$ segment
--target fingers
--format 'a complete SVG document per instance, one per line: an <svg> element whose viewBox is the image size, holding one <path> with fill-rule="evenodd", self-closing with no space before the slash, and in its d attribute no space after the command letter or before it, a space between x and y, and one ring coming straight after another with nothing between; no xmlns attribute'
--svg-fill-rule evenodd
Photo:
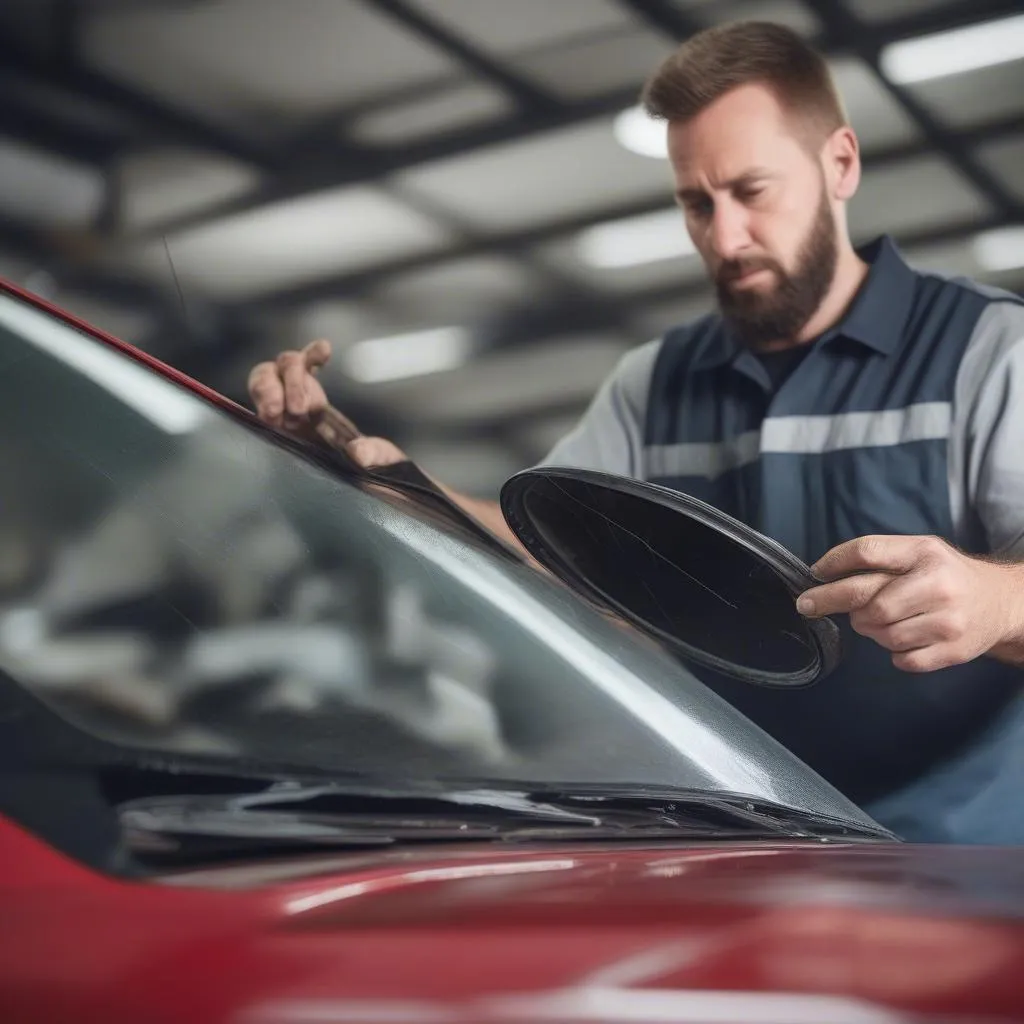
<svg viewBox="0 0 1024 1024"><path fill-rule="evenodd" d="M314 374L329 361L331 354L331 346L329 342L323 339L319 339L306 345L301 351L307 370Z"/></svg>
<svg viewBox="0 0 1024 1024"><path fill-rule="evenodd" d="M811 569L813 576L824 581L834 580L854 573L881 572L896 574L908 572L925 559L940 554L945 543L934 537L869 535L853 539L834 548L825 554Z"/></svg>
<svg viewBox="0 0 1024 1024"><path fill-rule="evenodd" d="M264 362L254 366L250 373L247 384L248 392L253 403L257 414L263 421L273 426L280 426L283 419L284 407L284 388L277 369L277 364L273 362Z"/></svg>
<svg viewBox="0 0 1024 1024"><path fill-rule="evenodd" d="M865 606L876 596L881 589L893 581L894 577L887 573L863 573L812 588L801 594L797 602L797 610L802 614L809 617L822 617L837 614L848 613Z"/></svg>
<svg viewBox="0 0 1024 1024"><path fill-rule="evenodd" d="M275 360L257 364L249 374L248 390L259 417L272 426L295 428L323 409L327 403L323 389L315 379L316 372L330 360L332 346L322 339L310 343L300 350L289 350L280 353Z"/></svg>
<svg viewBox="0 0 1024 1024"><path fill-rule="evenodd" d="M276 358L278 373L283 386L285 413L291 417L304 417L308 414L310 398L308 383L311 378L306 362L305 350L283 352Z"/></svg>

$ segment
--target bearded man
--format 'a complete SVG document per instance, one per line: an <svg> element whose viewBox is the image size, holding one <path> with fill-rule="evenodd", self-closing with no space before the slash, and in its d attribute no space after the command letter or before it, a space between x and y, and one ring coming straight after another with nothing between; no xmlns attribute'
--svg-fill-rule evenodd
<svg viewBox="0 0 1024 1024"><path fill-rule="evenodd" d="M918 272L907 264L888 235L856 249L847 226L847 206L861 178L859 148L823 57L792 32L774 24L748 22L713 28L689 39L654 72L643 93L646 110L666 122L670 160L686 229L717 291L718 310L626 354L577 425L543 461L653 481L702 499L781 542L811 564L821 584L799 597L798 609L807 616L842 615L853 633L848 656L824 684L800 691L761 690L698 669L696 675L884 824L911 840L1024 843L1024 452L1024 304L1017 296ZM287 430L338 417L314 376L331 349L323 340L253 368L248 385L260 417ZM355 460L372 467L405 458L387 439L361 437L346 446ZM509 543L516 543L496 505L449 492L460 505Z"/></svg>

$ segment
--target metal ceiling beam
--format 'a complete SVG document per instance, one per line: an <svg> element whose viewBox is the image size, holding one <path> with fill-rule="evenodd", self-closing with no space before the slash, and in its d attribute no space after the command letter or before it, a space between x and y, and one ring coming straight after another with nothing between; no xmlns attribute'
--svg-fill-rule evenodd
<svg viewBox="0 0 1024 1024"><path fill-rule="evenodd" d="M52 117L24 102L15 89L10 88L0 69L0 92L5 97L0 105L0 136L20 142L42 151L93 167L102 167L124 150L127 143L123 135L92 130Z"/></svg>
<svg viewBox="0 0 1024 1024"><path fill-rule="evenodd" d="M440 252L423 253L384 262L342 275L328 275L321 279L267 293L248 305L258 308L277 308L301 305L329 298L356 295L385 280L419 270L481 256L529 251L542 244L574 234L598 223L642 215L671 208L672 198L667 189L664 194L558 219L540 226L517 231L482 234ZM890 166L932 152L928 143L915 141L863 154L863 166L869 170ZM963 131L966 146L1002 137L1019 129L1019 117L1010 117L989 122Z"/></svg>
<svg viewBox="0 0 1024 1024"><path fill-rule="evenodd" d="M331 188L375 182L386 176L436 161L465 155L490 146L525 140L547 131L562 129L592 119L608 116L636 102L636 88L617 89L595 97L563 104L549 112L531 111L470 128L436 133L427 138L401 145L360 149L360 159L339 163L333 151L318 157L308 153L300 164L287 168L274 179L252 192L237 199L215 204L192 214L160 223L141 234L141 239L170 235L226 217L249 212L279 201L288 201Z"/></svg>
<svg viewBox="0 0 1024 1024"><path fill-rule="evenodd" d="M701 30L704 26L700 20L685 13L681 7L666 0L619 0L619 4L652 28L677 41L681 41Z"/></svg>
<svg viewBox="0 0 1024 1024"><path fill-rule="evenodd" d="M432 18L403 0L363 0L364 4L410 31L447 55L483 80L497 86L511 97L525 111L550 109L556 104L553 97L526 77L518 74L482 52Z"/></svg>
<svg viewBox="0 0 1024 1024"><path fill-rule="evenodd" d="M1020 14L1020 0L938 0L924 9L870 23L860 19L862 37L879 46L892 42L953 30L970 25ZM836 35L829 25L825 23L823 36L817 42L827 50L841 49L850 42L842 34ZM802 0L817 14L815 0Z"/></svg>
<svg viewBox="0 0 1024 1024"><path fill-rule="evenodd" d="M946 158L960 174L985 196L1002 216L1015 219L1024 215L1024 208L1001 182L974 158L955 132L948 129L907 89L889 80L882 71L880 64L882 43L847 7L843 0L807 0L833 39L846 39L848 49L860 56L872 69L883 87L895 101L914 121L932 150Z"/></svg>
<svg viewBox="0 0 1024 1024"><path fill-rule="evenodd" d="M140 143L163 144L174 142L221 155L264 169L272 169L279 159L270 147L260 145L141 93L79 64L43 59L0 38L0 66L7 75L19 77L26 86L61 91L78 102L86 101L129 122Z"/></svg>
<svg viewBox="0 0 1024 1024"><path fill-rule="evenodd" d="M608 116L637 102L641 83L580 101L565 102L548 109L532 109L490 123L433 135L427 139L393 147L346 149L340 154L328 144L319 153L303 151L301 161L280 171L275 178L246 195L155 225L142 237L155 238L200 226L221 218L248 212L272 203L294 199L329 188L370 182L431 162L459 156L494 145L525 140L544 132L564 128L588 120ZM954 0L933 10L891 19L865 33L874 48L879 48L883 39L896 39L963 25L978 10L987 18L1019 8L1019 0ZM824 52L831 55L849 53L851 40L840 25L826 25L821 41ZM678 9L672 24L688 32L690 20L681 21Z"/></svg>

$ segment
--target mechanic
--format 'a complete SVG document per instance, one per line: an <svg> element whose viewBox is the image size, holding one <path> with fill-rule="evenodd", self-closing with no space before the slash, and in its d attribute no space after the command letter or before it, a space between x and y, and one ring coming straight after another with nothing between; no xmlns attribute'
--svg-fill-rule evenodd
<svg viewBox="0 0 1024 1024"><path fill-rule="evenodd" d="M859 146L823 57L787 28L743 21L707 30L686 41L651 75L642 95L648 114L666 122L670 161L687 230L716 289L718 310L625 354L573 431L554 447L543 464L582 467L656 482L699 497L783 543L810 564L820 584L799 597L797 607L805 616L846 615L852 638L845 661L820 685L793 691L765 690L700 670L704 681L880 821L910 841L1024 843L1024 363L1024 301L970 281L941 278L910 268L888 235L855 249L847 227L847 206L860 184ZM264 421L293 432L345 424L314 376L331 355L328 342L318 341L253 368L248 391ZM351 456L368 468L406 458L391 441L362 437L346 445ZM516 543L496 504L448 492L461 506L510 543Z"/></svg>

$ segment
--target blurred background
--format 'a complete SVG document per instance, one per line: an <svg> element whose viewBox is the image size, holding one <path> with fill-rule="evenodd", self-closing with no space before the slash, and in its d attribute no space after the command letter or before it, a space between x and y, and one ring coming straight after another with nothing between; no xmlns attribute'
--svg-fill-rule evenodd
<svg viewBox="0 0 1024 1024"><path fill-rule="evenodd" d="M0 25L0 273L244 402L247 370L257 361L320 336L332 339L337 355L323 377L332 399L367 431L389 435L445 482L475 494L493 495L506 476L538 459L573 423L622 352L711 307L714 302L675 208L661 132L635 112L639 87L676 41L711 23L753 17L791 25L827 51L864 153L865 174L850 217L858 241L889 231L914 264L1024 292L1024 13L1018 0L101 0L1 0Z"/></svg>

